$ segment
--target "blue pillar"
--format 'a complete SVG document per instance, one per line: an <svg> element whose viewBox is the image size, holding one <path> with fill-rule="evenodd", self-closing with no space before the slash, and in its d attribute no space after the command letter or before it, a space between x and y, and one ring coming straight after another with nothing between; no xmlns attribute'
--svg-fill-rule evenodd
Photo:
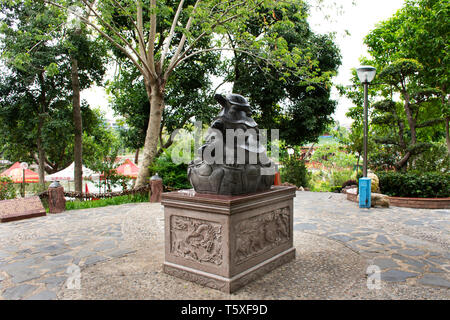
<svg viewBox="0 0 450 320"><path fill-rule="evenodd" d="M371 206L371 179L369 178L360 178L359 181L359 207L362 208L370 208Z"/></svg>

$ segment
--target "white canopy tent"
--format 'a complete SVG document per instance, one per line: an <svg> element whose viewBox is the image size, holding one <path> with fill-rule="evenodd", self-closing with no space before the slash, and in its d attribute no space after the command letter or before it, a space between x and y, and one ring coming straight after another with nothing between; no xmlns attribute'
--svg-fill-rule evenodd
<svg viewBox="0 0 450 320"><path fill-rule="evenodd" d="M66 181L69 192L71 188L70 181L75 181L74 174L74 161L72 164L66 168L60 171L50 175L45 176L45 181L59 181L61 182ZM100 177L100 173L97 173L86 167L82 165L82 175L83 179L90 179L98 181ZM87 191L87 184L91 190L94 190L94 186L93 182L85 181L85 187Z"/></svg>
<svg viewBox="0 0 450 320"><path fill-rule="evenodd" d="M69 181L73 181L74 179L74 162L72 162L72 164L66 168L60 171L50 175L45 176L45 181L62 181L64 180ZM89 169L84 166L82 166L82 175L83 179L98 179L100 175L100 174L95 172L90 169Z"/></svg>

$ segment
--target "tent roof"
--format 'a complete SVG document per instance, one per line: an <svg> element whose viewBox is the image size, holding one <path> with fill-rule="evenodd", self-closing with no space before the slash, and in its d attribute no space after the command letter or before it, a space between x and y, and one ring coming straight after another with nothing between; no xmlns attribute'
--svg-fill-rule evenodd
<svg viewBox="0 0 450 320"><path fill-rule="evenodd" d="M0 176L5 176L9 177L16 183L22 183L23 181L23 170L20 166L20 162L15 162L11 167L0 174ZM29 169L25 169L25 182L28 183L38 183L39 181L39 175L33 171Z"/></svg>
<svg viewBox="0 0 450 320"><path fill-rule="evenodd" d="M60 181L64 180L73 181L74 179L74 162L72 162L72 164L66 168L60 171L50 175L47 175L45 178L46 181ZM82 174L83 178L86 178L98 176L98 173L96 173L90 169L85 167L86 166L82 166Z"/></svg>
<svg viewBox="0 0 450 320"><path fill-rule="evenodd" d="M139 167L137 166L132 162L128 159L126 159L124 163L118 167L116 169L117 173L127 176L135 178L137 178L138 173L139 171Z"/></svg>

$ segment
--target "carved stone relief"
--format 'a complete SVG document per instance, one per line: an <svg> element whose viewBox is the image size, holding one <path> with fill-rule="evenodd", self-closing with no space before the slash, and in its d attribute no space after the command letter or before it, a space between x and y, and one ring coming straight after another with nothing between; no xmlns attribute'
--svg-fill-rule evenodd
<svg viewBox="0 0 450 320"><path fill-rule="evenodd" d="M290 231L290 216L289 207L284 207L286 208L277 209L273 211L261 214L239 222L234 226L235 236L235 242L234 263L239 264L243 262L270 250L286 242L291 238Z"/></svg>
<svg viewBox="0 0 450 320"><path fill-rule="evenodd" d="M176 277L199 284L200 285L208 287L219 290L223 290L226 284L225 282L210 278L197 274L179 269L171 267L166 265L165 267L164 265L165 272L170 274Z"/></svg>
<svg viewBox="0 0 450 320"><path fill-rule="evenodd" d="M171 216L170 225L170 230L171 240L170 251L173 255L200 263L210 263L216 265L221 265L223 261L222 242L222 225L218 223L209 221L180 216Z"/></svg>

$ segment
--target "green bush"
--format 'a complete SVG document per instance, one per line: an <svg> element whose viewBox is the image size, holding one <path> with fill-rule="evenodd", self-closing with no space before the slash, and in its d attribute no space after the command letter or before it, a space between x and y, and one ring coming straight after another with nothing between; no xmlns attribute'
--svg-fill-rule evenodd
<svg viewBox="0 0 450 320"><path fill-rule="evenodd" d="M376 172L377 176L379 177L381 193L391 196L404 197L433 198L450 197L450 173L425 172L427 173L413 172L404 173L398 172Z"/></svg>
<svg viewBox="0 0 450 320"><path fill-rule="evenodd" d="M16 192L15 190L13 181L8 177L0 177L0 200L11 199L12 199L16 197Z"/></svg>
<svg viewBox="0 0 450 320"><path fill-rule="evenodd" d="M429 150L418 155L414 157L414 159L410 165L410 170L426 172L450 172L450 155L448 151L446 143L444 141L439 143L433 143Z"/></svg>
<svg viewBox="0 0 450 320"><path fill-rule="evenodd" d="M101 207L113 205L118 205L128 203L149 202L148 193L144 193L142 194L133 194L101 199L97 200L79 201L80 200L66 202L66 210L72 210Z"/></svg>
<svg viewBox="0 0 450 320"><path fill-rule="evenodd" d="M342 187L346 181L347 181L355 177L355 172L352 170L347 170L333 170L331 173L331 179L330 184L333 186L338 186Z"/></svg>
<svg viewBox="0 0 450 320"><path fill-rule="evenodd" d="M288 182L294 184L298 187L303 186L301 187L306 187L308 184L308 172L306 167L304 161L296 159L293 157L282 160L282 165L283 165L280 169L280 173L282 182Z"/></svg>
<svg viewBox="0 0 450 320"><path fill-rule="evenodd" d="M170 190L184 189L188 189L192 188L187 177L187 169L188 165L183 163L181 164L176 164L171 160L170 156L166 154L162 154L161 156L157 158L149 168L150 170L150 177L157 173L162 178L164 187Z"/></svg>

